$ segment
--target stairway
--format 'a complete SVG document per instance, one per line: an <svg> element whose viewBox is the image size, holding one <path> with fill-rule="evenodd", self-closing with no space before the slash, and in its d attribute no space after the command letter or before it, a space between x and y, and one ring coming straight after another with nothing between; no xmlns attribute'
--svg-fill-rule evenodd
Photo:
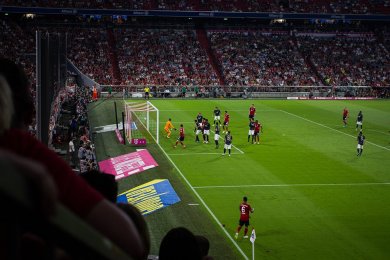
<svg viewBox="0 0 390 260"><path fill-rule="evenodd" d="M301 48L299 46L298 41L294 33L292 36L292 40L295 46L300 54L304 59L305 63L311 70L316 78L316 80L319 79L324 86L328 85L325 80L325 78L321 76L312 60L310 56L310 54L303 52Z"/></svg>
<svg viewBox="0 0 390 260"><path fill-rule="evenodd" d="M212 67L218 78L220 86L221 85L225 85L225 79L224 79L221 67L214 54L211 48L210 43L207 37L206 31L203 29L196 29L196 32L197 38L201 46L206 52L210 63Z"/></svg>
<svg viewBox="0 0 390 260"><path fill-rule="evenodd" d="M118 60L116 49L116 42L115 37L111 28L110 28L108 29L107 30L107 38L108 44L109 50L108 48L109 59L111 63L112 72L113 80L112 84L117 85L121 84L121 77Z"/></svg>

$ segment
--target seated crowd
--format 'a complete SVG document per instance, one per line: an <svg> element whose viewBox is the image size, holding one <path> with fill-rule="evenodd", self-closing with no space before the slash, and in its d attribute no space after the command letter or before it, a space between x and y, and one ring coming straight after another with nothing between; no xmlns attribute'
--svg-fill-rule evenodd
<svg viewBox="0 0 390 260"><path fill-rule="evenodd" d="M119 66L123 80L121 84L128 85L213 85L218 84L218 79L208 60L206 52L200 45L196 38L195 32L188 30L136 30L126 29L124 30L116 30L117 48Z"/></svg>
<svg viewBox="0 0 390 260"><path fill-rule="evenodd" d="M291 86L304 85L318 85L320 83L307 66L303 58L287 33L267 35L260 31L210 31L208 32L212 48L222 68L227 85L232 86L240 85L243 86L282 86L287 85Z"/></svg>
<svg viewBox="0 0 390 260"><path fill-rule="evenodd" d="M311 1L297 0L284 1L248 0L233 1L223 0L177 0L135 0L127 1L123 0L77 1L59 1L31 0L27 1L13 0L4 0L3 4L13 6L53 7L68 8L122 9L139 10L169 10L192 11L217 11L240 12L276 12L309 13L365 14L390 14L390 0L377 0L373 1L359 0L315 0Z"/></svg>
<svg viewBox="0 0 390 260"><path fill-rule="evenodd" d="M373 36L361 37L333 36L335 37L317 37L305 36L303 37L298 37L298 42L300 50L312 61L322 78L329 80L329 84L341 86L347 86L354 85L378 87L385 86L389 86L390 82L389 76L390 56L383 46Z"/></svg>
<svg viewBox="0 0 390 260"><path fill-rule="evenodd" d="M107 34L105 30L91 28L89 29L73 29L68 31L68 57L78 68L82 69L83 73L100 84L112 84L112 67L108 51Z"/></svg>

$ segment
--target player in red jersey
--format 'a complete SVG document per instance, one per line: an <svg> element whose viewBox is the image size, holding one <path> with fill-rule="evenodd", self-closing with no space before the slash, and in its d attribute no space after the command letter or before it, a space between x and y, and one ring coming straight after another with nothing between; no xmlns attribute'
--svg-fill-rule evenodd
<svg viewBox="0 0 390 260"><path fill-rule="evenodd" d="M247 203L247 197L243 197L243 201L240 205L239 207L240 213L239 225L235 234L235 237L237 240L238 236L238 235L243 225L245 225L244 234L244 238L248 238L247 232L248 233L249 220L250 216L249 215L254 212L254 208L250 208L252 207Z"/></svg>
<svg viewBox="0 0 390 260"><path fill-rule="evenodd" d="M174 146L175 149L177 145L180 141L180 145L181 144L183 148L186 148L185 144L183 142L185 137L185 133L184 128L182 123L180 126L179 132L179 136Z"/></svg>
<svg viewBox="0 0 390 260"><path fill-rule="evenodd" d="M249 109L249 119L254 119L256 113L256 109L254 105L255 104L252 104Z"/></svg>
<svg viewBox="0 0 390 260"><path fill-rule="evenodd" d="M345 107L343 111L343 119L344 127L348 126L347 125L347 121L349 114L349 110Z"/></svg>
<svg viewBox="0 0 390 260"><path fill-rule="evenodd" d="M261 133L263 132L263 128L261 123L257 120L256 120L254 124L254 142L255 144L259 144L260 135L260 131Z"/></svg>
<svg viewBox="0 0 390 260"><path fill-rule="evenodd" d="M228 130L228 126L230 121L230 116L226 110L224 116L223 129L223 133L227 132L225 133L227 133L229 129Z"/></svg>

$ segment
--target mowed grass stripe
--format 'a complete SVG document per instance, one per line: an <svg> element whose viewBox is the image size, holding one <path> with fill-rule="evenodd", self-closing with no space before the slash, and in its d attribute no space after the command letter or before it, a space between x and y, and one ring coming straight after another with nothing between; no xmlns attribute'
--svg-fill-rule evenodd
<svg viewBox="0 0 390 260"><path fill-rule="evenodd" d="M328 129L334 131L348 136L356 139L356 136L349 134L333 128L317 122L311 120L289 112L282 110L281 111L283 112L290 115L301 119L306 121L317 125ZM386 147L379 145L369 141L366 141L366 143L368 143L380 148L390 151L390 149Z"/></svg>
<svg viewBox="0 0 390 260"><path fill-rule="evenodd" d="M364 183L389 182L387 171L389 164L387 151L378 148L365 150L362 158L357 159L355 153L356 141L349 137L284 113L262 112L257 115L266 128L260 146L247 144L247 111L241 107L248 108L252 102L260 110L268 108L287 111L317 122L317 116L321 115L320 122L326 124L340 122L340 110L337 106L345 106L338 102L300 103L281 101L255 100L245 101L239 100L219 103L214 100L196 102L162 103L162 111L167 106L181 108L176 110L191 110L199 112L212 114L215 105L224 106L231 112L232 122L231 128L234 138L234 144L245 152L245 156L225 158L217 155L187 157L177 156L172 158L191 184L196 187L203 186L269 184L355 183ZM389 216L389 207L386 203L390 197L388 185L348 186L335 185L333 186L299 186L281 189L237 187L228 190L215 188L196 189L199 194L221 223L226 223L226 229L230 236L234 236L238 215L237 206L243 195L247 195L256 210L251 220L258 234L255 246L256 257L271 259L308 259L319 258L350 259L369 258L382 259L390 255L385 241L388 241L390 228L386 221ZM180 152L209 152L215 147L201 144L195 144L186 138L187 149ZM188 112L166 113L177 121L192 122L196 114ZM250 242L240 239L236 242L249 255L251 251ZM170 150L172 141L164 140L163 148ZM345 133L353 134L354 129L345 129ZM321 111L324 104L331 112ZM369 140L375 140L373 134ZM370 119L368 112L365 116Z"/></svg>
<svg viewBox="0 0 390 260"><path fill-rule="evenodd" d="M248 188L255 187L253 188L262 187L290 187L311 186L367 186L386 185L390 185L390 183L308 183L304 184L265 184L245 185L240 185L220 186L195 186L192 188L199 189L205 189L224 188Z"/></svg>

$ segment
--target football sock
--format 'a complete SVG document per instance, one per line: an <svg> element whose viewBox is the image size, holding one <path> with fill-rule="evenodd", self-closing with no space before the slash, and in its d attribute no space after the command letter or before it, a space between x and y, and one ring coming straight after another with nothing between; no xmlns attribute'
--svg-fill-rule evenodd
<svg viewBox="0 0 390 260"><path fill-rule="evenodd" d="M245 228L244 232L244 236L246 236L248 231L248 228Z"/></svg>
<svg viewBox="0 0 390 260"><path fill-rule="evenodd" d="M224 147L224 153L226 153L226 149Z"/></svg>
<svg viewBox="0 0 390 260"><path fill-rule="evenodd" d="M248 143L250 139L250 135L248 135Z"/></svg>

